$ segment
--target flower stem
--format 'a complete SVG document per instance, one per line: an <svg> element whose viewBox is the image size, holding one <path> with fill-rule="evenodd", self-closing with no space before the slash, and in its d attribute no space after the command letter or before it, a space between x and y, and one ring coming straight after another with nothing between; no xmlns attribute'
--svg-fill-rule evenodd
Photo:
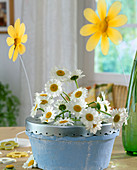
<svg viewBox="0 0 137 170"><path fill-rule="evenodd" d="M72 120L76 122L76 121L80 121L80 119L72 118L71 117Z"/></svg>
<svg viewBox="0 0 137 170"><path fill-rule="evenodd" d="M63 93L68 97L69 101L71 100L68 94L64 92Z"/></svg>
<svg viewBox="0 0 137 170"><path fill-rule="evenodd" d="M75 82L77 89L79 88L77 80L75 78Z"/></svg>
<svg viewBox="0 0 137 170"><path fill-rule="evenodd" d="M97 103L94 101L92 102L86 105L88 105L88 106L94 103Z"/></svg>
<svg viewBox="0 0 137 170"><path fill-rule="evenodd" d="M112 115L106 112L99 110L96 109L96 111L101 112L107 115L112 117Z"/></svg>
<svg viewBox="0 0 137 170"><path fill-rule="evenodd" d="M28 86L29 94L30 98L31 106L33 106L32 96L31 91L29 80L27 72L23 61L21 55L19 55L20 60L22 64L23 68L26 78Z"/></svg>
<svg viewBox="0 0 137 170"><path fill-rule="evenodd" d="M63 99L67 102L68 102L62 94L60 94Z"/></svg>
<svg viewBox="0 0 137 170"><path fill-rule="evenodd" d="M44 109L40 108L37 109L40 110L44 112Z"/></svg>
<svg viewBox="0 0 137 170"><path fill-rule="evenodd" d="M69 112L69 110L64 110L66 111L63 111L55 117L55 120L62 115L63 115L62 119L63 118L64 119L64 113Z"/></svg>

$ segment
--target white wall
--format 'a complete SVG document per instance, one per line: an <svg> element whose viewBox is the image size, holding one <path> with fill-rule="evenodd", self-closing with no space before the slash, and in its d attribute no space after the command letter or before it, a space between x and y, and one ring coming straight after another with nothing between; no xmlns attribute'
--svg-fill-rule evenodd
<svg viewBox="0 0 137 170"><path fill-rule="evenodd" d="M14 63L8 58L8 54L9 48L6 42L6 38L8 37L8 34L0 34L0 81L4 84L9 84L10 88L11 91L12 89L13 94L20 98L20 64L19 60L15 60L17 61ZM15 19L20 18L21 14L21 8L22 0L14 0L14 15Z"/></svg>

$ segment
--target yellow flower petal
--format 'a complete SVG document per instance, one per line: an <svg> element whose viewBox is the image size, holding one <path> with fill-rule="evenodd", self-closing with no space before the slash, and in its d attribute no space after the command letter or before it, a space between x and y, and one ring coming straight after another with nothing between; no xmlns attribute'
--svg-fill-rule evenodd
<svg viewBox="0 0 137 170"><path fill-rule="evenodd" d="M98 13L102 21L103 20L104 20L106 16L107 8L107 6L105 0L98 0L97 7Z"/></svg>
<svg viewBox="0 0 137 170"><path fill-rule="evenodd" d="M9 52L9 59L13 58L12 57L15 46L16 45L14 45L10 47Z"/></svg>
<svg viewBox="0 0 137 170"><path fill-rule="evenodd" d="M97 26L93 24L86 24L88 25L84 25L80 30L80 34L83 36L88 36L96 32L97 30Z"/></svg>
<svg viewBox="0 0 137 170"><path fill-rule="evenodd" d="M127 16L123 15L119 15L117 16L108 22L109 27L119 27L125 24L126 24L128 19L127 20Z"/></svg>
<svg viewBox="0 0 137 170"><path fill-rule="evenodd" d="M19 37L21 37L25 32L25 24L23 22L20 26Z"/></svg>
<svg viewBox="0 0 137 170"><path fill-rule="evenodd" d="M101 49L103 54L106 55L108 54L109 46L109 41L107 35L102 35L101 44Z"/></svg>
<svg viewBox="0 0 137 170"><path fill-rule="evenodd" d="M90 51L94 50L98 43L101 35L101 32L97 32L89 38L86 45L86 50L89 51Z"/></svg>
<svg viewBox="0 0 137 170"><path fill-rule="evenodd" d="M107 33L108 36L113 43L117 45L122 41L122 36L120 32L113 28L108 28Z"/></svg>
<svg viewBox="0 0 137 170"><path fill-rule="evenodd" d="M8 33L12 38L16 38L16 33L15 29L11 24L8 28Z"/></svg>
<svg viewBox="0 0 137 170"><path fill-rule="evenodd" d="M14 44L14 39L12 37L8 37L6 41L7 41L8 46L12 46L10 45Z"/></svg>
<svg viewBox="0 0 137 170"><path fill-rule="evenodd" d="M122 7L121 2L117 1L113 3L110 8L108 12L108 18L109 20L112 19L118 15L121 10L121 5Z"/></svg>
<svg viewBox="0 0 137 170"><path fill-rule="evenodd" d="M18 47L19 54L23 55L21 54L25 53L26 49L24 45L22 44L21 43Z"/></svg>
<svg viewBox="0 0 137 170"><path fill-rule="evenodd" d="M13 62L15 62L18 56L18 46L16 46L13 57Z"/></svg>
<svg viewBox="0 0 137 170"><path fill-rule="evenodd" d="M22 36L21 41L22 43L26 43L27 39L27 34L26 34Z"/></svg>
<svg viewBox="0 0 137 170"><path fill-rule="evenodd" d="M96 13L95 12L95 11L90 8L86 8L84 11L84 15L86 19L90 22L94 24L98 24L96 23L100 22L100 20Z"/></svg>
<svg viewBox="0 0 137 170"><path fill-rule="evenodd" d="M17 19L15 22L14 27L17 33L19 34L20 26L20 19Z"/></svg>

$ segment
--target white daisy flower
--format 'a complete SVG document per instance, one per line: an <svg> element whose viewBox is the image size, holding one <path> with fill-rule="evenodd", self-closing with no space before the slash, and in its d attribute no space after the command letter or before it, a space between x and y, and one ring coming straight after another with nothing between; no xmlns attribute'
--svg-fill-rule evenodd
<svg viewBox="0 0 137 170"><path fill-rule="evenodd" d="M63 100L57 100L57 101L54 106L56 111L57 114L58 112L58 114L63 111L66 110L67 110L67 103Z"/></svg>
<svg viewBox="0 0 137 170"><path fill-rule="evenodd" d="M79 87L81 88L79 88L72 93L71 96L72 101L73 100L77 99L81 99L85 100L86 97L87 99L88 94L88 90L85 88Z"/></svg>
<svg viewBox="0 0 137 170"><path fill-rule="evenodd" d="M70 76L70 71L63 67L64 68L60 67L54 67L51 71L51 73L50 74L52 79L57 79L61 81L61 82L69 80Z"/></svg>
<svg viewBox="0 0 137 170"><path fill-rule="evenodd" d="M90 130L90 133L94 133L94 134L98 131L96 130L100 130L102 125L101 123L102 121L101 122L99 113L93 108L89 107L87 109L83 110L81 117L81 121L85 126L87 130Z"/></svg>
<svg viewBox="0 0 137 170"><path fill-rule="evenodd" d="M62 85L61 81L60 81L56 79L51 79L51 80L46 83L48 84L45 84L45 90L51 97L55 97L59 96L62 92Z"/></svg>
<svg viewBox="0 0 137 170"><path fill-rule="evenodd" d="M34 104L36 104L32 107L31 112L31 116L34 117L37 113L37 109L40 108L40 101L41 103L40 99L36 98Z"/></svg>
<svg viewBox="0 0 137 170"><path fill-rule="evenodd" d="M55 123L54 121L54 125L61 126L73 125L74 123L74 121L69 118L66 118L62 119L64 118L59 118Z"/></svg>
<svg viewBox="0 0 137 170"><path fill-rule="evenodd" d="M74 71L70 74L70 80L73 81L81 78L85 76L86 75L82 75L83 71L82 71L79 69L78 69Z"/></svg>
<svg viewBox="0 0 137 170"><path fill-rule="evenodd" d="M124 122L127 123L128 112L127 111L125 108L119 108L121 109L116 110L118 109L113 109L111 115L113 116L109 118L109 122L112 123L112 127L114 127L116 129L120 129L120 128L123 124Z"/></svg>
<svg viewBox="0 0 137 170"><path fill-rule="evenodd" d="M52 106L49 106L45 108L45 111L44 111L42 116L40 118L42 123L43 122L49 122L47 123L52 122L53 122L56 115L55 113L55 109L54 111Z"/></svg>
<svg viewBox="0 0 137 170"><path fill-rule="evenodd" d="M53 102L54 104L54 100L51 98L53 97L51 97L46 93L45 93L42 91L41 93L37 93L35 94L36 98L36 99L40 100L40 108L44 108L47 107L47 106L52 104Z"/></svg>
<svg viewBox="0 0 137 170"><path fill-rule="evenodd" d="M72 115L75 115L78 119L80 117L82 112L84 111L82 110L88 106L87 104L88 103L83 100L76 99L78 100L73 101L75 100L72 100L67 104L68 108L68 110L70 110Z"/></svg>
<svg viewBox="0 0 137 170"><path fill-rule="evenodd" d="M86 129L91 131L89 132L95 134L97 134L95 133L99 130L101 130L102 125L102 121L98 119L95 119L97 120L93 122L95 123L91 124L91 126L86 126Z"/></svg>
<svg viewBox="0 0 137 170"><path fill-rule="evenodd" d="M34 159L33 155L30 155L30 156L26 162L24 163L22 167L25 169L30 169L38 166L37 165L37 164L35 160Z"/></svg>
<svg viewBox="0 0 137 170"><path fill-rule="evenodd" d="M99 97L97 97L97 99L96 106L98 110L105 111L104 103L103 102L101 98Z"/></svg>

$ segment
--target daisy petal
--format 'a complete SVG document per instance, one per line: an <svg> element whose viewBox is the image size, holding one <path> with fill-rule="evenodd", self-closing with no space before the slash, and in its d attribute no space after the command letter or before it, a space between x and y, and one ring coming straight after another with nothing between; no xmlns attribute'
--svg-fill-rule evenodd
<svg viewBox="0 0 137 170"><path fill-rule="evenodd" d="M102 21L103 20L104 20L106 16L107 8L107 6L105 0L98 0L97 7L98 13Z"/></svg>
<svg viewBox="0 0 137 170"><path fill-rule="evenodd" d="M21 37L25 32L25 24L23 22L20 26L19 37Z"/></svg>
<svg viewBox="0 0 137 170"><path fill-rule="evenodd" d="M25 53L26 49L24 45L22 44L21 43L18 47L19 54L23 55L21 54Z"/></svg>
<svg viewBox="0 0 137 170"><path fill-rule="evenodd" d="M127 20L127 16L123 15L119 15L117 16L113 19L108 22L109 27L119 27L125 24L126 24L128 19Z"/></svg>
<svg viewBox="0 0 137 170"><path fill-rule="evenodd" d="M86 49L87 51L91 51L94 50L98 43L100 38L101 34L100 32L97 32L89 38L86 45Z"/></svg>
<svg viewBox="0 0 137 170"><path fill-rule="evenodd" d="M26 43L27 39L27 34L26 34L22 36L21 41L22 43Z"/></svg>
<svg viewBox="0 0 137 170"><path fill-rule="evenodd" d="M12 38L16 38L16 33L15 29L11 24L8 28L8 33Z"/></svg>
<svg viewBox="0 0 137 170"><path fill-rule="evenodd" d="M109 20L112 19L118 15L118 14L121 10L121 5L122 7L121 2L117 1L113 3L110 8L108 12L108 16Z"/></svg>
<svg viewBox="0 0 137 170"><path fill-rule="evenodd" d="M16 45L14 45L10 47L9 52L9 59L13 58L12 57L15 46Z"/></svg>
<svg viewBox="0 0 137 170"><path fill-rule="evenodd" d="M103 54L106 55L108 54L109 46L109 41L107 35L102 35L101 44L101 49Z"/></svg>
<svg viewBox="0 0 137 170"><path fill-rule="evenodd" d="M6 41L7 41L8 46L12 46L10 45L14 44L14 39L10 37L8 37Z"/></svg>
<svg viewBox="0 0 137 170"><path fill-rule="evenodd" d="M85 25L81 28L80 33L82 36L88 36L96 32L97 30L97 26L93 24L89 24Z"/></svg>
<svg viewBox="0 0 137 170"><path fill-rule="evenodd" d="M92 23L95 24L99 22L100 22L100 20L96 13L95 12L95 11L90 8L86 8L84 11L84 15L87 20Z"/></svg>
<svg viewBox="0 0 137 170"><path fill-rule="evenodd" d="M122 36L120 32L113 28L108 28L107 33L108 36L113 43L117 45L122 41Z"/></svg>
<svg viewBox="0 0 137 170"><path fill-rule="evenodd" d="M14 26L15 29L17 33L19 33L20 25L20 19L18 18L15 23Z"/></svg>
<svg viewBox="0 0 137 170"><path fill-rule="evenodd" d="M18 56L18 45L15 49L13 57L13 62L15 62Z"/></svg>

